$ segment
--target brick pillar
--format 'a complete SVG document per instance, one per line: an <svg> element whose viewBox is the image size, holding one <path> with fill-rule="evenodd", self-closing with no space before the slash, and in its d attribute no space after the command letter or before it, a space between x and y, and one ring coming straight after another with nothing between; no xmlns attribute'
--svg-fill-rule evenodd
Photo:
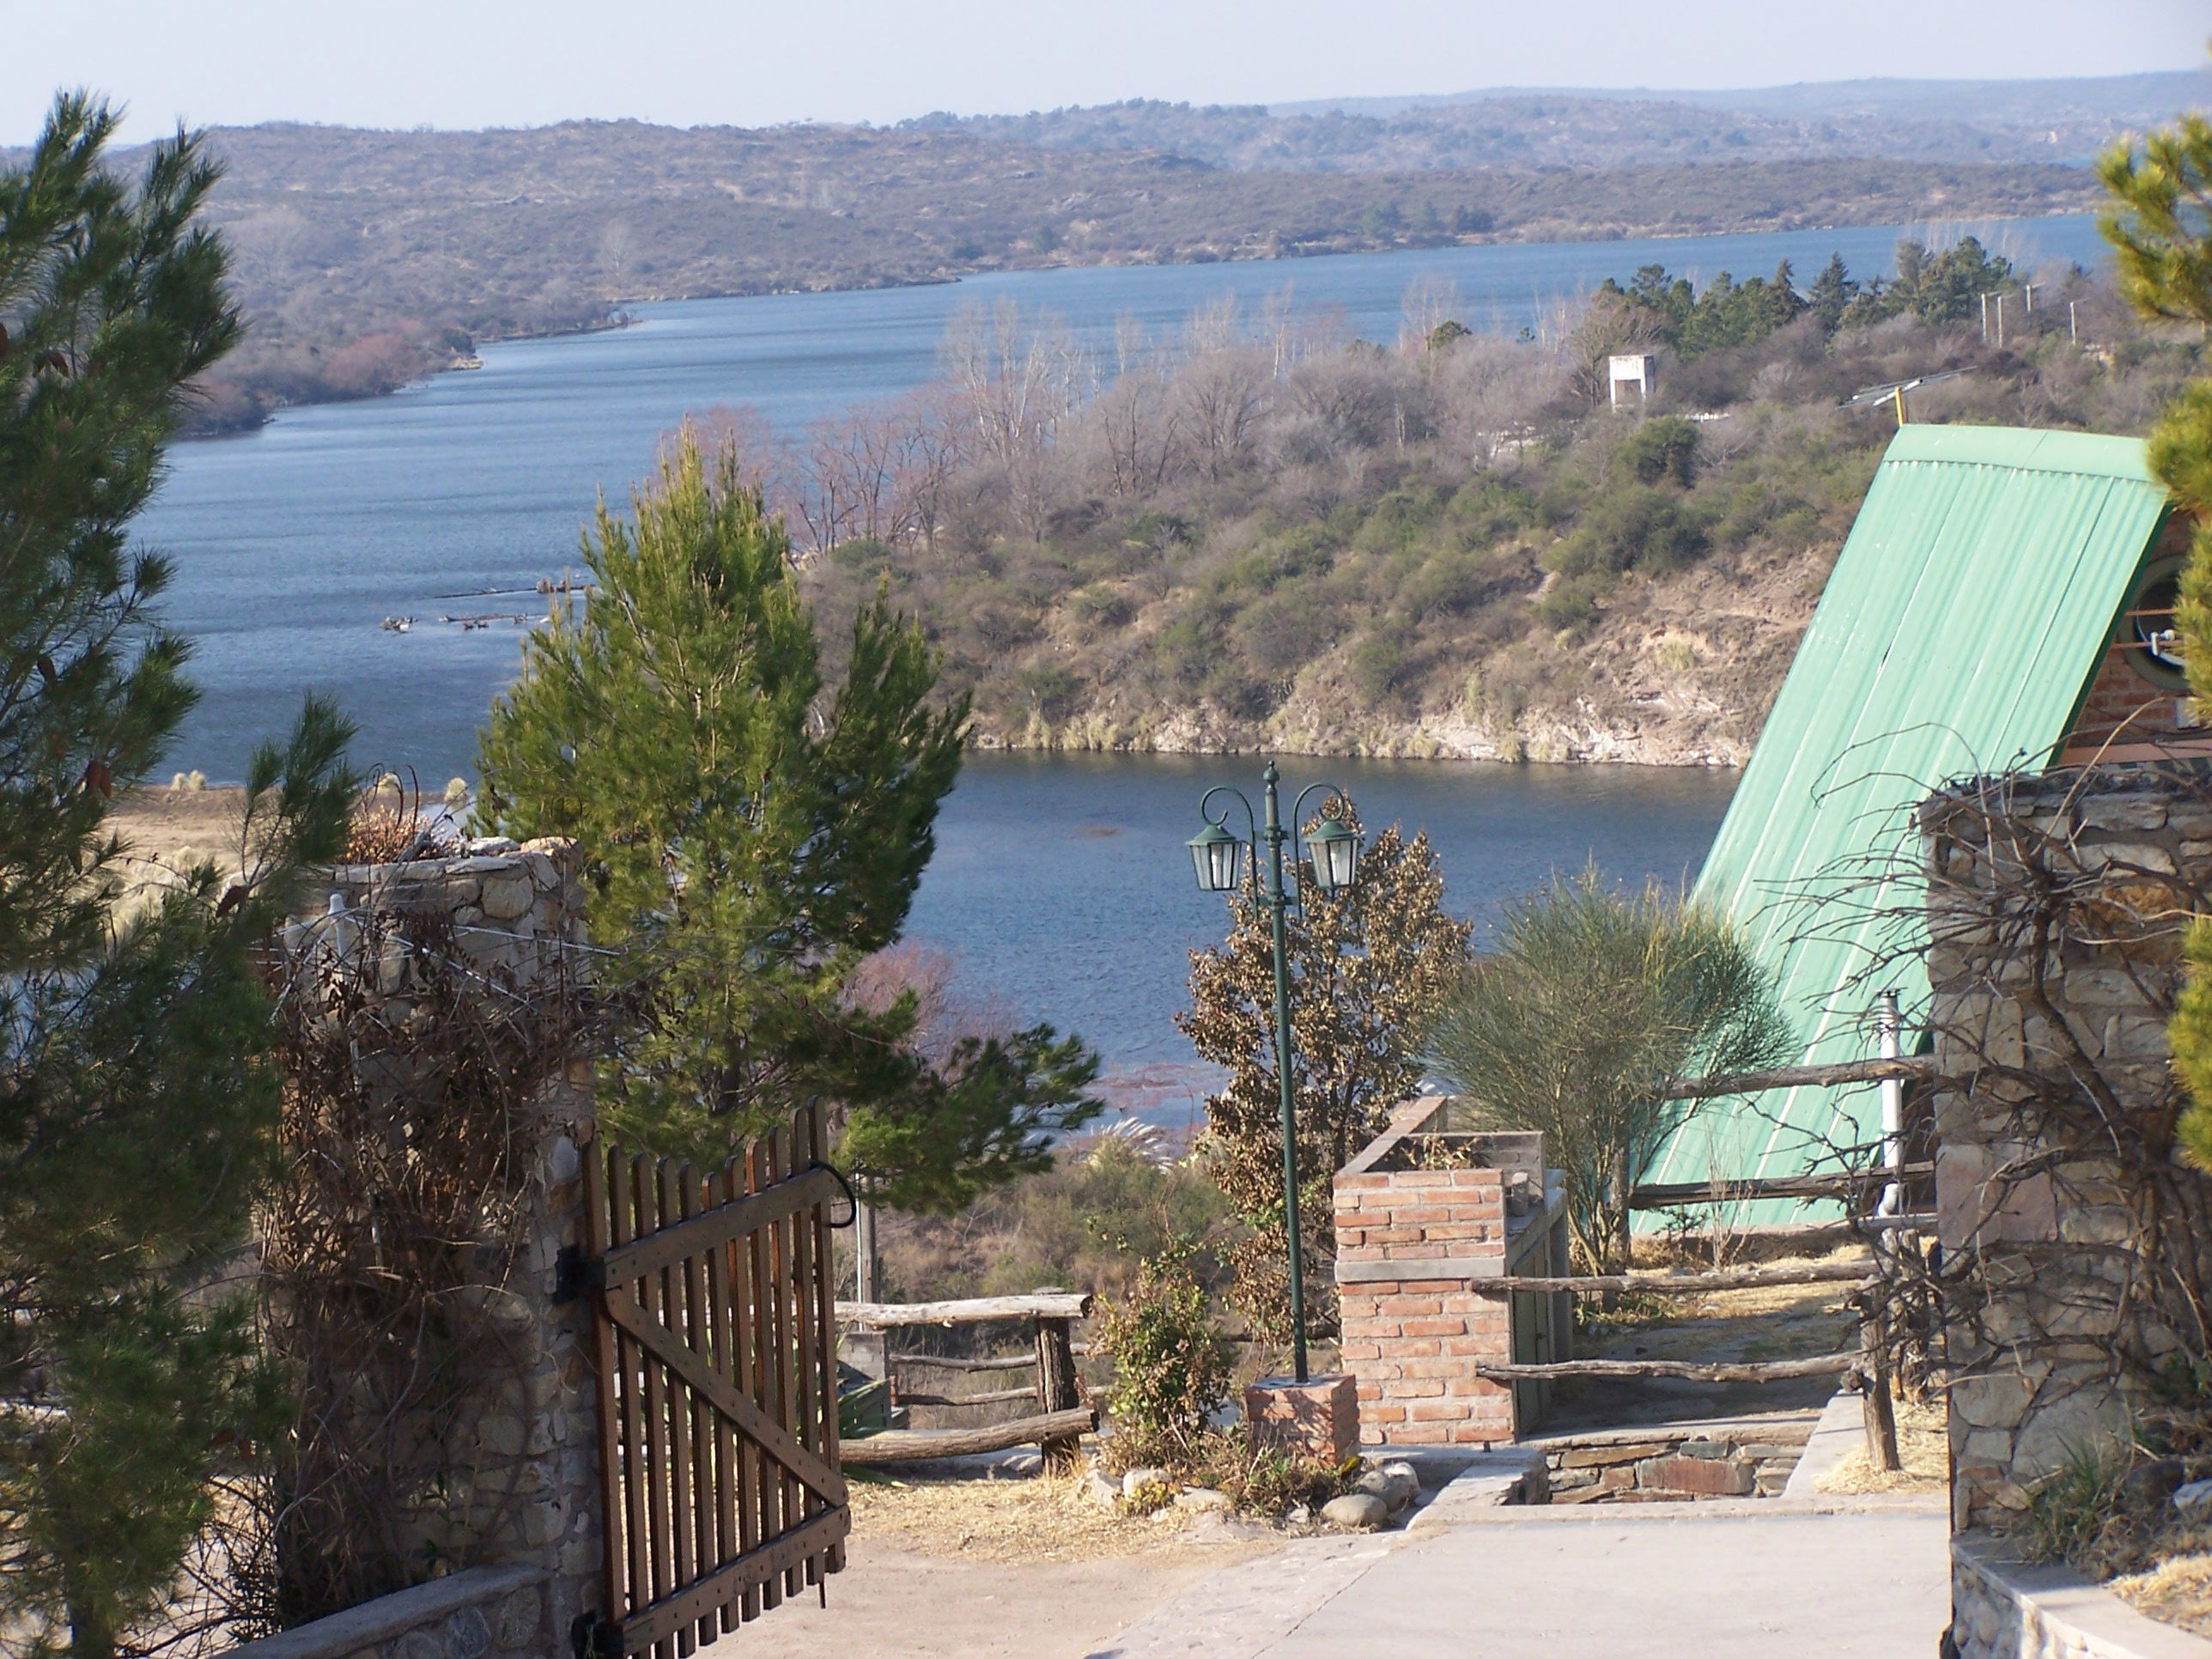
<svg viewBox="0 0 2212 1659"><path fill-rule="evenodd" d="M1511 1361L1510 1306L1505 1295L1477 1293L1475 1282L1504 1273L1508 1242L1504 1171L1498 1169L1363 1170L1364 1158L1335 1178L1336 1276L1342 1311L1342 1357L1356 1382L1361 1442L1365 1444L1474 1444L1512 1440L1517 1433L1513 1390L1476 1374L1477 1364Z"/></svg>
<svg viewBox="0 0 2212 1659"><path fill-rule="evenodd" d="M1352 1455L1359 1443L1359 1422L1355 1379L1347 1374L1314 1376L1303 1385L1289 1376L1258 1379L1243 1392L1248 1431L1254 1447L1271 1447L1332 1465L1340 1465Z"/></svg>

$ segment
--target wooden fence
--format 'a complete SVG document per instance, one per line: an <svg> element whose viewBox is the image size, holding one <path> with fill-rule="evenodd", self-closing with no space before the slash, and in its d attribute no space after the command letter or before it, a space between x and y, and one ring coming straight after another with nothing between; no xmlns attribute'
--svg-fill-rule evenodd
<svg viewBox="0 0 2212 1659"><path fill-rule="evenodd" d="M901 1462L1037 1444L1049 1459L1072 1456L1081 1435L1097 1428L1097 1411L1085 1404L1076 1371L1072 1327L1091 1312L1089 1293L1043 1292L1032 1295L921 1304L838 1303L836 1314L845 1328L884 1330L1019 1322L1033 1327L1030 1352L983 1358L885 1354L894 1375L901 1360L946 1370L979 1372L1033 1370L1034 1382L963 1396L896 1391L901 1403L980 1407L1033 1398L1038 1409L1029 1416L994 1424L951 1430L891 1431L844 1443L844 1462L854 1465Z"/></svg>
<svg viewBox="0 0 2212 1659"><path fill-rule="evenodd" d="M1508 1296L1516 1291L1685 1295L1760 1286L1848 1283L1860 1322L1860 1344L1852 1350L1781 1361L1708 1363L1652 1359L1478 1364L1477 1375L1501 1382L1574 1377L1627 1379L1668 1378L1719 1382L1760 1382L1824 1375L1856 1376L1863 1397L1869 1460L1881 1471L1900 1468L1893 1396L1892 1338L1906 1278L1903 1267L1918 1253L1913 1234L1935 1228L1932 1213L1873 1214L1869 1200L1894 1184L1903 1192L1933 1176L1933 1163L1892 1164L1839 1174L1643 1185L1632 1189L1630 1208L1648 1210L1732 1203L1748 1200L1826 1198L1844 1200L1852 1212L1845 1219L1791 1231L1858 1234L1873 1246L1873 1263L1809 1263L1801 1267L1726 1270L1697 1274L1505 1276L1470 1282L1474 1293ZM1933 1080L1936 1075L1932 1055L1877 1059L1676 1080L1660 1091L1668 1099L1710 1098L1784 1087L1834 1087L1872 1082Z"/></svg>

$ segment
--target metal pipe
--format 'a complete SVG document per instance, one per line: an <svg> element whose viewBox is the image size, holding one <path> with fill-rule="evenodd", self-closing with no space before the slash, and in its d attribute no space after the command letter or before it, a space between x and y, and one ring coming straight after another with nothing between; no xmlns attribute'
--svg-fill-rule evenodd
<svg viewBox="0 0 2212 1659"><path fill-rule="evenodd" d="M1881 1084L1884 1167L1894 1172L1903 1165L1903 1080L1890 1078ZM1894 988L1880 991L1876 998L1875 1024L1879 1059L1893 1060L1901 1056L1901 1039L1899 993ZM1901 1181L1893 1180L1886 1186L1876 1213L1886 1217L1901 1211L1904 1188Z"/></svg>

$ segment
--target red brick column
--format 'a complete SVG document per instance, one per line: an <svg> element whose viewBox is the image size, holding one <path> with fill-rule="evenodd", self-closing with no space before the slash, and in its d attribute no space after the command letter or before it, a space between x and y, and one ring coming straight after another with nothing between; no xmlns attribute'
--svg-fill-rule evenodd
<svg viewBox="0 0 2212 1659"><path fill-rule="evenodd" d="M1477 1291L1475 1282L1503 1274L1508 1243L1503 1176L1498 1170L1454 1169L1340 1174L1335 1178L1336 1275L1342 1309L1342 1363L1356 1381L1362 1443L1464 1444L1510 1441L1516 1432L1512 1389L1476 1375L1478 1364L1510 1362L1510 1298Z"/></svg>
<svg viewBox="0 0 2212 1659"><path fill-rule="evenodd" d="M1303 1385L1288 1377L1262 1378L1245 1389L1244 1400L1249 1434L1255 1447L1270 1446L1332 1465L1342 1464L1358 1449L1360 1427L1354 1378L1347 1374L1316 1376Z"/></svg>

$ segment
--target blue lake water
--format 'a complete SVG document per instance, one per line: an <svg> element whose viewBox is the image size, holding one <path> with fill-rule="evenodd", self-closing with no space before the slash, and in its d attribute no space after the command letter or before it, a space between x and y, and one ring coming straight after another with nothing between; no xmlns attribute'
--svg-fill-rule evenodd
<svg viewBox="0 0 2212 1659"><path fill-rule="evenodd" d="M181 446L142 536L176 561L165 615L197 644L193 675L205 693L172 763L235 779L256 739L283 729L309 687L332 692L361 728L357 760L412 771L429 784L471 769L476 726L518 662L522 629L508 623L471 632L426 621L404 635L380 629L386 615L538 610L534 593L478 599L486 589L525 589L574 562L580 524L602 491L618 502L687 411L748 404L785 427L927 382L946 324L963 306L1006 302L1057 314L1080 341L1105 351L1121 319L1165 330L1226 295L1252 305L1285 294L1294 314L1329 314L1362 338L1395 339L1407 289L1424 279L1451 283L1468 325L1511 333L1565 300L1655 260L1694 278L1767 272L1788 258L1805 280L1836 250L1861 276L1885 270L1899 234L1942 240L1970 230L2029 267L2101 258L2093 222L2076 217L1959 227L1878 227L1763 235L1469 248L1267 263L1010 273L939 287L653 304L620 331L486 347L483 367L375 401L289 410L252 435ZM1251 763L1206 758L975 757L951 803L915 918L915 933L959 952L972 987L1020 1013L1090 1035L1147 1106L1172 1120L1195 1091L1189 1051L1168 1021L1180 1000L1182 950L1218 933L1220 911L1194 890L1182 850L1202 787L1255 772ZM1703 859L1733 778L1636 769L1558 769L1332 763L1372 823L1427 828L1442 850L1452 907L1480 918L1551 871L1597 862L1622 878L1679 879Z"/></svg>
<svg viewBox="0 0 2212 1659"><path fill-rule="evenodd" d="M1108 1060L1115 1103L1172 1127L1187 1125L1215 1073L1198 1065L1171 1018L1186 1003L1187 951L1221 939L1227 924L1224 900L1198 890L1183 842L1199 828L1199 796L1215 783L1239 786L1257 801L1260 761L1251 757L972 755L940 821L939 848L912 913L910 935L954 953L963 992L1025 1020L1048 1020L1089 1037ZM1283 763L1286 789L1326 780L1350 791L1370 830L1397 823L1428 833L1444 873L1447 908L1487 927L1502 902L1590 862L1619 878L1682 883L1701 863L1736 782L1734 773L1674 769L1290 759Z"/></svg>
<svg viewBox="0 0 2212 1659"><path fill-rule="evenodd" d="M234 778L257 738L283 726L308 685L335 691L361 727L362 758L438 779L467 769L483 708L519 660L519 629L509 623L471 632L431 623L404 636L379 630L384 616L539 610L534 595L477 600L445 596L529 586L574 561L580 526L602 490L619 503L686 411L747 404L789 425L927 382L946 324L964 306L1006 301L1059 314L1081 341L1107 349L1122 317L1162 330L1226 295L1253 304L1285 292L1295 313L1336 313L1357 337L1395 340L1407 288L1424 278L1450 283L1468 324L1511 332L1566 298L1655 260L1695 276L1767 272L1789 258L1804 280L1835 250L1862 276L1885 269L1899 234L1951 235L1970 228L2028 266L2100 258L2094 223L2074 216L1962 228L1887 227L1663 240L1515 245L1285 261L1009 273L933 287L672 303L642 307L636 325L616 331L487 347L482 370L447 374L386 399L288 410L256 434L179 447L172 476L143 523L143 538L179 565L166 614L198 643L195 676L208 695L179 744L177 764Z"/></svg>

